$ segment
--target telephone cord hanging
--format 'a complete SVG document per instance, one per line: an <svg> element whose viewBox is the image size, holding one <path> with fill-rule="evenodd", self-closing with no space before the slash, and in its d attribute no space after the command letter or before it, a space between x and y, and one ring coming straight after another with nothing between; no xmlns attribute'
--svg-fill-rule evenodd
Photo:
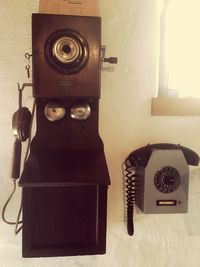
<svg viewBox="0 0 200 267"><path fill-rule="evenodd" d="M133 219L135 203L135 195L136 187L135 189L136 181L135 183L136 178L135 169L130 163L128 159L124 162L125 167L124 176L124 195L126 204L127 218L127 231L130 236L132 236L134 233L134 224Z"/></svg>
<svg viewBox="0 0 200 267"><path fill-rule="evenodd" d="M19 224L22 224L23 222L24 221L20 221L20 218L22 210L22 198L21 201L19 211L17 217L16 222L10 221L6 219L5 213L8 205L16 191L16 179L13 179L13 189L10 195L4 205L2 211L2 220L6 223L10 225L15 225L15 234L18 234L22 228L22 226L21 225L18 229ZM30 150L30 146L32 138L32 133L33 121L35 112L36 102L34 98L34 100L32 110L31 114L32 114L30 126L30 130L27 147L24 159L23 167L25 166L28 156Z"/></svg>

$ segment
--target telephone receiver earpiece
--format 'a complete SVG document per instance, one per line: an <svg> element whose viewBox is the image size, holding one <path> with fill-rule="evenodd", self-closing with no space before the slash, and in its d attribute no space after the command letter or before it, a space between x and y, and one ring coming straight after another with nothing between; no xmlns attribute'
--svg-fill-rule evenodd
<svg viewBox="0 0 200 267"><path fill-rule="evenodd" d="M12 121L12 131L15 138L14 146L13 151L13 157L12 170L11 175L13 179L16 179L20 177L21 154L22 145L21 143L26 141L29 138L31 121L32 116L31 113L27 107L21 107L13 114Z"/></svg>

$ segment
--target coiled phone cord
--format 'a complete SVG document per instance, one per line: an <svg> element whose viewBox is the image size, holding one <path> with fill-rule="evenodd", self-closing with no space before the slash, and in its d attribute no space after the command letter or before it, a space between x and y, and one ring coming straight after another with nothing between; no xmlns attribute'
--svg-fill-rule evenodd
<svg viewBox="0 0 200 267"><path fill-rule="evenodd" d="M20 207L17 216L16 222L11 221L7 220L5 214L7 207L9 203L16 191L16 179L13 179L13 189L10 195L4 205L2 209L2 220L6 223L10 225L15 225L15 234L17 235L20 231L22 228L23 227L18 225L23 223L23 221L20 221L20 218L22 210L22 198L21 196ZM25 167L26 162L29 154L31 141L32 139L32 133L34 114L35 114L36 102L34 98L34 100L32 110L31 114L32 114L31 118L28 142L24 159L23 167Z"/></svg>
<svg viewBox="0 0 200 267"><path fill-rule="evenodd" d="M127 231L130 236L132 236L134 233L134 224L133 219L135 203L136 179L135 168L133 167L128 159L126 159L124 163L124 195L126 208L127 214L126 213L127 219Z"/></svg>

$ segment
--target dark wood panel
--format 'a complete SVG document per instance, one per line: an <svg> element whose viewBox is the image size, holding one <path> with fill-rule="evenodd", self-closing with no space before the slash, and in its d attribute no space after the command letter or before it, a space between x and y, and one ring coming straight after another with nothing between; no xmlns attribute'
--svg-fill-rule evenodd
<svg viewBox="0 0 200 267"><path fill-rule="evenodd" d="M32 21L32 26L33 70L33 93L35 97L75 97L100 98L100 71L101 63L100 59L101 35L101 18L99 17L64 16L60 15L40 14L33 14ZM67 75L57 72L47 61L45 54L45 50L48 39L52 34L60 30L64 30L65 29L70 29L75 31L85 38L89 46L89 59L87 64L81 71L76 74Z"/></svg>
<svg viewBox="0 0 200 267"><path fill-rule="evenodd" d="M54 256L96 254L101 254L105 253L106 247L106 221L107 199L107 186L76 186L78 187L47 188L43 187L39 188L23 188L23 257L39 257Z"/></svg>

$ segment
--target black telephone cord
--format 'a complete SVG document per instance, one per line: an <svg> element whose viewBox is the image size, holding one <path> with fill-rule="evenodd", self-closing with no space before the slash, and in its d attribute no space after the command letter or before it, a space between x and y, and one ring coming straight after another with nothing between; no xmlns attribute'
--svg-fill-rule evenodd
<svg viewBox="0 0 200 267"><path fill-rule="evenodd" d="M16 222L14 222L7 220L5 214L7 207L9 203L16 191L16 179L13 179L13 189L10 195L5 203L3 207L1 216L3 221L8 224L11 225L15 225L15 234L18 234L22 228L22 226L21 225L18 229L19 224L22 224L23 222L24 221L20 221L20 218L22 210L22 198L21 201L20 206L17 217ZM24 159L24 163L23 165L25 166L29 153L30 149L30 146L32 138L32 131L34 115L35 114L36 102L34 98L34 100L32 110L31 114L32 114L30 126L30 130L29 135L27 147Z"/></svg>
<svg viewBox="0 0 200 267"><path fill-rule="evenodd" d="M132 236L134 233L134 223L133 219L134 215L135 199L135 179L136 177L135 172L135 168L131 165L129 160L126 160L124 163L125 167L124 174L124 195L126 208L127 214L127 231L130 236Z"/></svg>

